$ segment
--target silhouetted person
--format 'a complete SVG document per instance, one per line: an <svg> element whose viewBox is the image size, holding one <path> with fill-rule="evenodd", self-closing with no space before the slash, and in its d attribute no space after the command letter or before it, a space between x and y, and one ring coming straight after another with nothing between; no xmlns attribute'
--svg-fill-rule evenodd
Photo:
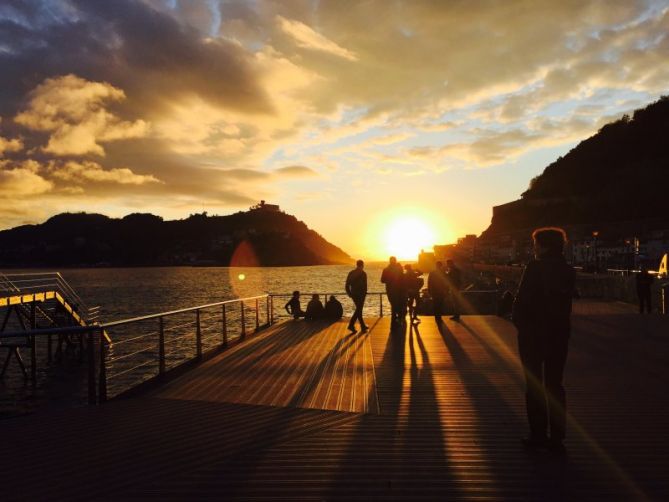
<svg viewBox="0 0 669 502"><path fill-rule="evenodd" d="M391 256L389 260L389 265L382 270L381 282L386 285L386 291L391 307L392 316L391 321L391 325L395 325L401 322L403 318L402 314L406 305L406 301L404 297L404 283L402 266L398 263L395 257Z"/></svg>
<svg viewBox="0 0 669 502"><path fill-rule="evenodd" d="M509 290L505 290L501 295L498 302L497 315L501 317L506 318L510 317L512 310L514 299L513 293Z"/></svg>
<svg viewBox="0 0 669 502"><path fill-rule="evenodd" d="M359 259L356 263L356 268L349 272L345 284L345 290L347 294L352 300L355 306L355 310L347 328L355 333L355 322L359 321L361 331L368 331L363 318L363 309L367 291L367 275L364 271L364 261Z"/></svg>
<svg viewBox="0 0 669 502"><path fill-rule="evenodd" d="M305 316L305 312L302 311L300 303L300 291L294 291L292 296L290 300L286 303L284 307L287 313L295 319Z"/></svg>
<svg viewBox="0 0 669 502"><path fill-rule="evenodd" d="M433 301L433 311L436 322L441 324L444 301L448 293L447 279L443 264L440 260L435 263L435 269L428 274L428 290Z"/></svg>
<svg viewBox="0 0 669 502"><path fill-rule="evenodd" d="M313 294L312 299L308 302L305 314L305 320L315 320L322 319L325 313L323 304L321 302L318 294Z"/></svg>
<svg viewBox="0 0 669 502"><path fill-rule="evenodd" d="M336 320L340 319L343 315L343 307L341 303L332 295L328 300L325 305L325 318L332 320Z"/></svg>
<svg viewBox="0 0 669 502"><path fill-rule="evenodd" d="M455 264L453 260L450 259L446 261L447 269L446 276L447 274L450 301L453 311L453 315L449 318L456 321L460 319L460 301L462 285L462 276L461 271Z"/></svg>
<svg viewBox="0 0 669 502"><path fill-rule="evenodd" d="M566 402L563 375L567 355L570 332L570 320L575 282L575 271L566 261L563 254L566 236L561 228L540 228L533 232L535 259L529 262L524 271L513 306L512 319L518 330L518 342L520 358L524 368L526 383L526 404L530 435L522 441L526 447L531 449L545 447L561 453L564 449L562 442L565 436L566 412ZM550 428L550 439L546 434Z"/></svg>
<svg viewBox="0 0 669 502"><path fill-rule="evenodd" d="M652 309L652 300L651 289L654 278L649 274L646 266L642 265L640 271L636 277L636 287L639 300L639 313L644 313L644 305L646 308L648 313L651 313Z"/></svg>
<svg viewBox="0 0 669 502"><path fill-rule="evenodd" d="M405 281L404 289L406 293L407 300L406 304L409 312L410 319L416 321L418 316L416 310L420 300L420 291L424 283L423 279L421 278L422 272L417 269L413 269L409 263L404 266L404 283Z"/></svg>

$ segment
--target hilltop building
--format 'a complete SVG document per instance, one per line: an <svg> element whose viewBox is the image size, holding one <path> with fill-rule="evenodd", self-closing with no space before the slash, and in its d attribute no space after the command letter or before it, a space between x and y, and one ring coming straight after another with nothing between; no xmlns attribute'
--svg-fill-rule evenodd
<svg viewBox="0 0 669 502"><path fill-rule="evenodd" d="M266 200L261 200L260 203L250 207L249 210L254 211L280 212L280 206L275 204L269 204L264 201Z"/></svg>

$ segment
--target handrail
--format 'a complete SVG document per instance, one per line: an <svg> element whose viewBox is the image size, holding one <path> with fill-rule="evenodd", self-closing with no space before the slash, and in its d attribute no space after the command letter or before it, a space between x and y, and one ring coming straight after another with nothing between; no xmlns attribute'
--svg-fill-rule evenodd
<svg viewBox="0 0 669 502"><path fill-rule="evenodd" d="M170 311L162 312L133 318L110 322L99 325L99 328L109 328L117 326L161 317L165 317L177 314L195 311L222 305L264 298L268 298L268 294L228 300L207 304Z"/></svg>
<svg viewBox="0 0 669 502"><path fill-rule="evenodd" d="M268 294L221 301L104 323L95 322L87 325L52 327L0 333L0 342L8 338L28 337L33 343L39 336L66 335L80 335L82 346L85 341L88 364L88 402L93 405L107 400L107 384L109 379L133 373L137 368L151 366L158 370L148 377L148 381L163 377L169 371L185 363L199 360L228 346L229 339L242 341L255 323L255 332L274 323L270 310L271 299ZM146 339L149 347L133 343L125 345L120 352L107 336L107 330L120 327L120 336L129 335L128 340ZM147 372L143 372L124 379L115 386L114 395L122 394L147 381ZM177 316L177 326L167 320L179 315L194 313L194 320L186 323L180 322ZM157 330L134 337L145 329L144 321L158 321ZM179 340L179 347L176 351L166 351L166 346ZM135 365L140 354L146 354L150 359ZM195 356L181 352L185 346L195 350ZM136 329L125 330L123 326L138 325ZM212 309L217 309L217 315L208 315ZM220 340L212 344L217 331ZM175 365L171 354L178 354ZM123 367L128 360L132 368ZM261 310L263 319L261 324L260 317Z"/></svg>
<svg viewBox="0 0 669 502"><path fill-rule="evenodd" d="M103 330L124 325L183 313L196 311L223 305L242 302L270 297L269 294L255 296L228 300L174 310L161 312L153 314L104 323L95 323L85 326L77 326L50 328L42 328L23 331L7 332L0 332L0 338L8 338L23 337L35 335L62 334L66 333L70 334L83 333L99 330Z"/></svg>
<svg viewBox="0 0 669 502"><path fill-rule="evenodd" d="M4 283L8 284L11 288L7 288L4 292L5 297L23 293L31 293L48 289L53 289L57 291L71 304L76 305L78 314L87 321L91 321L92 313L97 308L88 306L64 278L60 272L29 272L25 273L20 273L8 274L0 273L0 284Z"/></svg>

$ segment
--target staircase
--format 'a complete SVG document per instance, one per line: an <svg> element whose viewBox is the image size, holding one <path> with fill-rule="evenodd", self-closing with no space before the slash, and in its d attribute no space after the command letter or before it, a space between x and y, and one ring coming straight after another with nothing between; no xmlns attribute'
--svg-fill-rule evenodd
<svg viewBox="0 0 669 502"><path fill-rule="evenodd" d="M0 378L4 375L12 355L16 358L25 376L28 376L19 349L25 347L31 351L31 368L32 378L35 379L35 342L34 337L3 339L1 334L7 330L11 331L67 327L68 326L88 326L98 322L100 308L88 306L67 282L59 272L32 273L0 274L0 348L8 349L3 365L0 369ZM71 337L59 338L59 349L64 341L72 345ZM51 361L51 337L49 337L49 361ZM84 340L80 338L77 344L83 348ZM107 343L111 341L105 332Z"/></svg>

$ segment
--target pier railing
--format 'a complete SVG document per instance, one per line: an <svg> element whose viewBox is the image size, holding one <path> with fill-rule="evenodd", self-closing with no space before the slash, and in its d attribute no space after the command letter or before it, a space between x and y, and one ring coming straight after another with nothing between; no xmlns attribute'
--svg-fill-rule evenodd
<svg viewBox="0 0 669 502"><path fill-rule="evenodd" d="M81 319L82 324L95 322L99 317L100 306L88 306L59 272L34 272L32 273L0 273L0 300L4 299L9 304L15 301L29 301L30 295L48 292L58 293L72 307L74 316Z"/></svg>
<svg viewBox="0 0 669 502"><path fill-rule="evenodd" d="M269 294L251 297L224 301L100 324L0 333L0 340L23 337L57 336L67 341L71 337L84 337L88 363L88 403L94 404L131 391L152 381L163 378L170 372L181 369L208 357L271 323Z"/></svg>

